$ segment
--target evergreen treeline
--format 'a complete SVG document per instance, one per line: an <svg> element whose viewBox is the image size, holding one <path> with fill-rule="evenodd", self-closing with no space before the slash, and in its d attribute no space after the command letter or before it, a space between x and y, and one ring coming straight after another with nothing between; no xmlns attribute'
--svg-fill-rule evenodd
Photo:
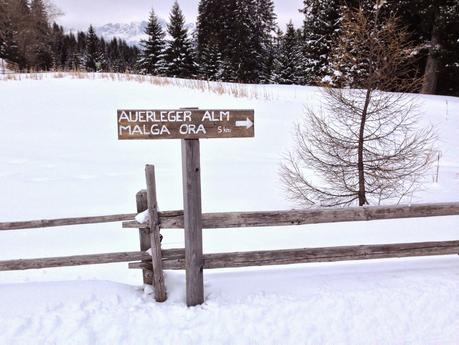
<svg viewBox="0 0 459 345"><path fill-rule="evenodd" d="M96 35L91 25L87 32L65 33L63 28L55 23L51 24L48 15L48 11L43 0L0 0L0 57L15 65L17 70L24 71L75 70L121 72L134 71L139 52L138 48L129 46L126 42L115 38L108 42Z"/></svg>
<svg viewBox="0 0 459 345"><path fill-rule="evenodd" d="M338 70L330 62L338 53L336 45L345 8L362 6L366 11L374 11L377 6L382 6L381 15L388 17L396 14L412 34L411 39L418 45L413 54L417 56L417 68L419 77L425 76L420 91L428 93L459 94L459 26L456 21L459 16L459 1L455 0L303 0L304 21L302 28L294 28L292 23L288 23L284 32L277 26L273 0L199 0L197 31L191 36L184 27L184 19L177 3L173 6L167 30L169 41L159 24L155 13L151 11L147 32L149 39L143 43L144 49L139 62L143 73L167 76L250 83L266 83L319 85L325 83L331 83L337 86L359 87L359 66L342 66L342 70ZM171 50L177 53L172 57Z"/></svg>
<svg viewBox="0 0 459 345"><path fill-rule="evenodd" d="M173 6L165 33L152 9L146 31L147 39L141 43L141 51L119 40L107 42L96 36L91 26L86 33L80 32L76 35L64 33L62 28L55 24L49 25L46 10L41 0L0 0L0 57L17 64L21 70L34 69L81 69L91 71L138 71L145 74L174 77L250 83L266 83L319 85L325 82L340 86L358 87L359 66L343 66L343 70L338 70L329 61L338 54L335 43L340 33L340 25L345 8L362 6L369 12L377 6L382 6L381 16L397 15L412 34L412 39L419 47L412 53L418 57L417 68L420 77L424 76L421 92L459 95L459 24L459 0L303 0L304 21L302 28L296 28L290 22L283 33L277 24L273 0L200 0L196 32L188 32L183 14L177 2Z"/></svg>

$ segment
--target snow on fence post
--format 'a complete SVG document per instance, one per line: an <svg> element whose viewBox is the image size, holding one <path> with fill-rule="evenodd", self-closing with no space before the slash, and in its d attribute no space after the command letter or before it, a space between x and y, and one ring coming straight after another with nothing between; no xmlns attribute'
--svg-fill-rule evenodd
<svg viewBox="0 0 459 345"><path fill-rule="evenodd" d="M151 246L151 250L153 273L153 278L154 294L156 302L164 302L167 298L166 290L162 265L162 258L160 236L159 218L158 211L156 192L155 170L153 165L146 165L145 171L147 188L147 201L149 213L149 222Z"/></svg>
<svg viewBox="0 0 459 345"><path fill-rule="evenodd" d="M140 248L141 251L146 251L151 248L150 232L149 228L139 228L139 232ZM137 212L140 213L145 211L148 209L147 194L147 190L140 190L136 195L136 202ZM147 270L143 270L143 280L144 284L153 285L152 275L151 271ZM148 261L143 261L144 263L148 263Z"/></svg>

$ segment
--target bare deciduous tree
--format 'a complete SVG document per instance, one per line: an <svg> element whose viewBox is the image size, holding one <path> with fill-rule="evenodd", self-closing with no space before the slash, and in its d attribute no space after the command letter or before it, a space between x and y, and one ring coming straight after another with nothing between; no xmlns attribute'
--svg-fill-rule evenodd
<svg viewBox="0 0 459 345"><path fill-rule="evenodd" d="M434 137L431 127L420 129L415 96L411 92L418 89L420 81L412 69L413 49L406 30L400 26L396 17L392 16L383 21L379 21L379 9L376 5L374 13L368 13L363 10L346 10L341 26L341 34L336 43L332 60L334 68L334 85L345 86L349 88L324 87L321 110L308 109L304 122L296 127L296 148L282 164L281 177L290 198L303 206L341 206L377 204L387 200L399 202L421 183L422 177L433 161L432 149ZM396 88L403 91L398 93L386 92Z"/></svg>

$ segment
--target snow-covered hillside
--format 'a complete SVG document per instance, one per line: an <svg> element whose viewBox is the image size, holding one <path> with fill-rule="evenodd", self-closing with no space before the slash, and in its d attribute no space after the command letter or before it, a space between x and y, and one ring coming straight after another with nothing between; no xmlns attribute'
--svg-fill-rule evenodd
<svg viewBox="0 0 459 345"><path fill-rule="evenodd" d="M119 264L0 273L0 344L399 344L459 344L459 259L456 255L432 258L418 258L205 271L206 304L188 310L184 303L184 272L165 272L169 301L157 305L141 284L141 272L127 269L127 264ZM135 193L144 186L144 164L155 164L160 210L182 209L180 141L117 141L116 108L175 108L182 107L255 109L255 139L202 140L201 151L203 212L287 209L295 207L285 200L279 183L278 172L281 157L291 147L293 126L303 115L305 105L320 106L320 93L317 88L292 86L255 86L258 98L239 98L175 86L164 87L147 83L45 77L41 80L0 81L0 149L0 221L135 212ZM204 230L204 252L235 251L378 243L459 240L459 217L430 218L240 230ZM137 230L121 229L120 224L100 224L47 229L0 232L0 260L138 250ZM459 201L459 98L439 96L421 96L423 119L436 125L441 153L439 182L430 184L413 196L413 202ZM164 248L183 247L183 231L169 230L164 232Z"/></svg>

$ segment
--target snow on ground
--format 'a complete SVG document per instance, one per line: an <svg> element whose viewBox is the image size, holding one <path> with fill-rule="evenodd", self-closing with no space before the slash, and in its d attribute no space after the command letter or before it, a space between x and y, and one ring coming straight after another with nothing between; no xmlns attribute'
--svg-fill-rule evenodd
<svg viewBox="0 0 459 345"><path fill-rule="evenodd" d="M433 260L421 259L369 264L351 263L332 265L315 265L286 269L281 267L269 270L249 270L237 272L221 272L208 274L206 281L206 302L203 306L187 309L183 304L184 275L167 274L169 300L163 304L157 304L139 287L110 282L96 281L52 282L0 285L0 300L3 315L0 330L4 344L216 344L452 344L459 342L459 303L457 295L459 269L457 263L445 258Z"/></svg>
<svg viewBox="0 0 459 345"><path fill-rule="evenodd" d="M184 276L182 272L166 272L169 301L157 305L141 285L140 271L128 270L126 263L18 272L0 272L0 344L369 344L459 344L459 263L457 255L432 258L420 258L205 271L206 304L189 309L184 306ZM255 139L201 140L203 212L284 209L294 207L283 198L278 176L279 159L291 147L293 123L301 118L305 105L319 105L320 94L317 88L288 86L259 86L258 91L268 99L237 98L170 86L166 88L145 83L76 79L67 78L0 82L0 150L0 221L135 212L135 193L144 186L144 164L156 164L159 207L163 210L182 209L180 142L176 141L117 141L116 108L172 108L192 106L203 108L255 108ZM459 236L459 217L432 218L238 230L204 230L204 251L210 252L441 240L457 240ZM92 225L5 232L0 232L0 260L23 258L138 250L137 230L122 229L119 224ZM430 183L425 190L414 195L413 202L459 201L459 98L423 95L424 120L436 124L441 152L439 183ZM183 247L183 232L176 230L164 231L164 247L171 248Z"/></svg>

